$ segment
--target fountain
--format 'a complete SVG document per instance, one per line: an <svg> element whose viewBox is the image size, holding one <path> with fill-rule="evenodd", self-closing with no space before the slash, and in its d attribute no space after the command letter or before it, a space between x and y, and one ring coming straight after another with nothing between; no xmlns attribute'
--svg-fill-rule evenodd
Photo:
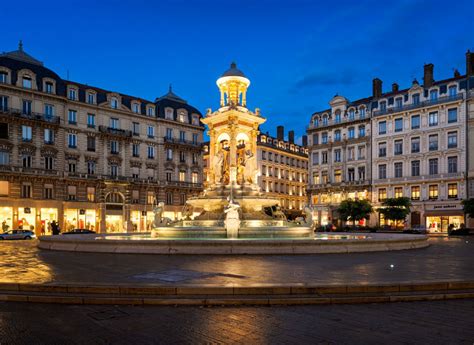
<svg viewBox="0 0 474 345"><path fill-rule="evenodd" d="M46 236L40 237L39 247L44 249L92 252L168 254L287 254L338 253L393 250L428 247L427 237L418 235L358 234L319 234L315 235L311 208L307 205L304 210L305 216L295 221L288 221L279 206L279 199L268 196L260 190L258 181L260 174L257 162L257 138L260 126L266 121L257 109L253 112L246 107L246 92L250 82L234 63L217 81L221 96L219 109L213 112L209 109L206 115L201 121L207 126L210 139L207 180L202 195L187 200L182 220L172 222L163 216L163 203L158 203L154 208L155 216L151 233L145 234L108 234L65 236Z"/></svg>

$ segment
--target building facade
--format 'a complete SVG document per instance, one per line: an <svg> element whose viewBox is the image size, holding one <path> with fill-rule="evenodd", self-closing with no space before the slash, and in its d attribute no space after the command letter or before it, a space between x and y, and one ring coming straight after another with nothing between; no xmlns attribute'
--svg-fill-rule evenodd
<svg viewBox="0 0 474 345"><path fill-rule="evenodd" d="M54 72L26 53L21 45L18 50L0 55L0 222L3 228L15 228L34 229L37 234L49 234L51 221L58 221L62 231L74 228L88 228L101 232L146 231L151 226L153 205L161 201L165 203L166 216L173 219L179 216L186 198L202 191L202 157L201 150L203 131L200 112L170 90L166 95L151 101L62 79Z"/></svg>
<svg viewBox="0 0 474 345"><path fill-rule="evenodd" d="M310 202L313 207L313 216L317 225L324 225L334 222L337 218L337 208L341 201L347 199L370 199L371 195L370 180L371 176L370 155L370 103L366 98L352 103L344 97L336 95L329 103L331 108L313 114L307 130L309 141L309 154L310 158L309 173L310 180L308 190ZM361 225L366 225L365 221L361 221Z"/></svg>
<svg viewBox="0 0 474 345"><path fill-rule="evenodd" d="M259 182L259 187L266 195L280 199L280 206L287 216L291 218L301 214L301 212L307 203L306 188L308 181L308 166L307 137L303 136L301 145L295 144L294 131L288 131L288 140L284 140L284 126L277 126L277 137L273 137L268 134L259 133L257 137L257 160L260 173ZM207 167L208 149L208 145L206 142L203 147L205 166ZM207 168L205 168L204 176L207 176Z"/></svg>
<svg viewBox="0 0 474 345"><path fill-rule="evenodd" d="M352 103L366 109L365 127L367 154L360 164L365 167L367 182L363 183L363 197L367 197L372 203L376 211L369 222L371 226L391 225L377 212L386 198L407 197L412 201L411 212L405 224L395 224L401 227L424 225L432 232L446 232L450 224L456 228L465 222L461 201L473 195L468 193L468 172L474 161L470 156L468 131L472 126L468 119L468 113L472 118L473 68L473 55L468 52L466 60L467 69L465 76L456 71L452 78L434 81L434 67L431 63L424 66L423 85L415 79L410 88L400 90L396 83L392 84L392 90L383 93L381 80L377 78L373 80L372 96ZM326 156L325 151L327 146L346 131L346 137L350 136L345 123L337 135L338 125L334 123L332 131L325 134L331 122L324 122L323 115L336 122L337 105L345 102L335 97L331 102L331 110L313 114L308 132L310 139L310 184L311 200L316 209L323 207L319 189L333 196L329 200L336 207L339 202L345 198L361 198L360 193L344 194L333 199L340 189L340 183L346 188L352 181L352 171L358 167L343 166L343 162L349 159L350 153L341 149L341 157L331 148ZM326 167L333 172L332 180L327 180L325 171ZM323 215L319 220L321 224L332 220L329 216L326 220ZM325 135L324 142L313 134ZM342 169L342 179L336 180L339 175L338 169Z"/></svg>

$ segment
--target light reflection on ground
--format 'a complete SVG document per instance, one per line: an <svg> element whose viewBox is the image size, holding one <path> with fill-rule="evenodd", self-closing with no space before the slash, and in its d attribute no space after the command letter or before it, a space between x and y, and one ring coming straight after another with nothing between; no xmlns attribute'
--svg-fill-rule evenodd
<svg viewBox="0 0 474 345"><path fill-rule="evenodd" d="M152 236L148 234L146 235L122 235L99 236L95 237L95 240L125 240L129 241L138 240L175 241L185 240L186 241L234 241L238 240L253 241L284 240L293 240L297 241L306 240L306 241L311 240L327 241L334 240L359 240L370 239L373 237L366 235L346 235L324 234L316 234L314 238L302 237L295 237L287 238L283 237L261 238L240 238L236 239L230 238L208 238L204 237L184 238L161 238Z"/></svg>

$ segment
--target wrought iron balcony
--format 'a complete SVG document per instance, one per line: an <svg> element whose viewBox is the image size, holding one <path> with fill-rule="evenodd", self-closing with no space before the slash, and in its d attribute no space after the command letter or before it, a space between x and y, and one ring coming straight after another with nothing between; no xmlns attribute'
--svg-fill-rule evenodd
<svg viewBox="0 0 474 345"><path fill-rule="evenodd" d="M194 141L187 140L183 139L174 138L166 136L164 137L163 138L165 143L179 144L184 145L189 145L197 147L201 147L201 143Z"/></svg>
<svg viewBox="0 0 474 345"><path fill-rule="evenodd" d="M111 127L105 126L99 126L99 132L108 134L121 137L128 138L132 137L132 131L128 130L119 129Z"/></svg>
<svg viewBox="0 0 474 345"><path fill-rule="evenodd" d="M0 113L7 114L20 118L31 120L39 121L47 123L55 124L59 124L60 123L60 119L58 116L50 115L42 113L37 113L33 112L25 113L21 110L7 107L0 107Z"/></svg>

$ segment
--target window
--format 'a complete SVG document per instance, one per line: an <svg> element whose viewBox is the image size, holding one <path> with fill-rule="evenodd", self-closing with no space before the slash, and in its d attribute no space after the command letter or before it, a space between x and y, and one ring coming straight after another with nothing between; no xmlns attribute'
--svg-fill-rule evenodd
<svg viewBox="0 0 474 345"><path fill-rule="evenodd" d="M358 179L361 180L365 180L365 167L358 167Z"/></svg>
<svg viewBox="0 0 474 345"><path fill-rule="evenodd" d="M31 198L32 196L32 188L31 184L27 183L23 183L21 186L21 197L24 198Z"/></svg>
<svg viewBox="0 0 474 345"><path fill-rule="evenodd" d="M154 108L153 108L150 106L149 106L147 111L147 115L150 116L154 116Z"/></svg>
<svg viewBox="0 0 474 345"><path fill-rule="evenodd" d="M186 172L181 170L180 172L179 170L179 181L181 182L185 182L186 176Z"/></svg>
<svg viewBox="0 0 474 345"><path fill-rule="evenodd" d="M114 141L110 141L110 153L113 154L118 154L119 152L119 145L118 141L112 140Z"/></svg>
<svg viewBox="0 0 474 345"><path fill-rule="evenodd" d="M458 196L458 191L457 184L455 183L452 183L448 184L448 198L452 199L453 198L457 198Z"/></svg>
<svg viewBox="0 0 474 345"><path fill-rule="evenodd" d="M411 138L411 153L419 153L420 151L420 137L413 137L415 138Z"/></svg>
<svg viewBox="0 0 474 345"><path fill-rule="evenodd" d="M110 118L110 119L109 123L111 128L115 129L119 129L120 127L119 119L117 118Z"/></svg>
<svg viewBox="0 0 474 345"><path fill-rule="evenodd" d="M132 132L134 136L139 136L140 130L140 124L137 122L133 122L132 125Z"/></svg>
<svg viewBox="0 0 474 345"><path fill-rule="evenodd" d="M438 149L438 135L436 134L429 136L429 151L437 151Z"/></svg>
<svg viewBox="0 0 474 345"><path fill-rule="evenodd" d="M28 126L22 125L22 140L27 142L32 141L32 127Z"/></svg>
<svg viewBox="0 0 474 345"><path fill-rule="evenodd" d="M132 144L132 156L135 157L139 157L140 148L140 144L136 143Z"/></svg>
<svg viewBox="0 0 474 345"><path fill-rule="evenodd" d="M87 103L90 104L94 104L95 102L95 96L94 94L89 92L87 95Z"/></svg>
<svg viewBox="0 0 474 345"><path fill-rule="evenodd" d="M381 202L385 200L386 198L387 200L387 192L385 188L380 188L378 191L378 201Z"/></svg>
<svg viewBox="0 0 474 345"><path fill-rule="evenodd" d="M172 205L173 203L173 193L171 192L167 192L166 195L165 203L168 205Z"/></svg>
<svg viewBox="0 0 474 345"><path fill-rule="evenodd" d="M458 170L457 165L457 158L456 156L452 156L447 158L448 162L448 173L457 173Z"/></svg>
<svg viewBox="0 0 474 345"><path fill-rule="evenodd" d="M403 153L403 140L399 139L401 140L395 140L394 145L394 155L402 155Z"/></svg>
<svg viewBox="0 0 474 345"><path fill-rule="evenodd" d="M148 191L147 194L147 204L148 204L152 205L155 201L156 200L155 197L155 193L152 191Z"/></svg>
<svg viewBox="0 0 474 345"><path fill-rule="evenodd" d="M180 142L185 142L186 138L186 132L184 131L180 131L179 134L179 138Z"/></svg>
<svg viewBox="0 0 474 345"><path fill-rule="evenodd" d="M349 139L353 139L355 136L355 129L354 127L350 127L348 130L348 137Z"/></svg>
<svg viewBox="0 0 474 345"><path fill-rule="evenodd" d="M380 108L382 112L385 112L387 107L387 105L386 101L382 101L381 103L380 101Z"/></svg>
<svg viewBox="0 0 474 345"><path fill-rule="evenodd" d="M334 181L335 183L339 183L342 182L342 170L340 169L336 169L334 172Z"/></svg>
<svg viewBox="0 0 474 345"><path fill-rule="evenodd" d="M448 90L449 90L449 96L451 97L455 97L457 94L457 86L455 85L451 85L453 86L450 86Z"/></svg>
<svg viewBox="0 0 474 345"><path fill-rule="evenodd" d="M77 111L73 110L69 110L68 113L68 123L73 125L77 124Z"/></svg>
<svg viewBox="0 0 474 345"><path fill-rule="evenodd" d="M312 155L312 165L318 165L319 163L319 153L317 152L313 152Z"/></svg>
<svg viewBox="0 0 474 345"><path fill-rule="evenodd" d="M168 139L172 139L173 137L173 130L171 128L167 128L166 131L166 138Z"/></svg>
<svg viewBox="0 0 474 345"><path fill-rule="evenodd" d="M199 140L199 135L197 133L193 133L192 136L192 142L194 145L198 144Z"/></svg>
<svg viewBox="0 0 474 345"><path fill-rule="evenodd" d="M8 75L6 72L0 72L0 83L7 83L7 79Z"/></svg>
<svg viewBox="0 0 474 345"><path fill-rule="evenodd" d="M420 162L419 160L415 160L411 162L411 168L412 172L411 175L414 176L420 176Z"/></svg>
<svg viewBox="0 0 474 345"><path fill-rule="evenodd" d="M334 162L341 162L341 151L342 150L338 149L334 151Z"/></svg>
<svg viewBox="0 0 474 345"><path fill-rule="evenodd" d="M394 177L397 178L401 178L403 175L403 163L401 162L396 162L398 163L394 163Z"/></svg>
<svg viewBox="0 0 474 345"><path fill-rule="evenodd" d="M9 156L9 152L4 151L0 151L0 165L9 165L10 163Z"/></svg>
<svg viewBox="0 0 474 345"><path fill-rule="evenodd" d="M117 98L113 97L112 99L111 97L111 108L116 109L118 109L118 102Z"/></svg>
<svg viewBox="0 0 474 345"><path fill-rule="evenodd" d="M179 115L179 122L187 122L186 115L184 112L180 112Z"/></svg>
<svg viewBox="0 0 474 345"><path fill-rule="evenodd" d="M386 121L380 121L378 125L379 129L379 134L386 134Z"/></svg>
<svg viewBox="0 0 474 345"><path fill-rule="evenodd" d="M456 148L457 146L457 132L448 132L448 148Z"/></svg>
<svg viewBox="0 0 474 345"><path fill-rule="evenodd" d="M359 109L359 115L360 119L364 119L366 115L366 109L363 107Z"/></svg>
<svg viewBox="0 0 474 345"><path fill-rule="evenodd" d="M323 124L323 126L327 126L328 124L328 116L324 115L326 116L323 116L322 120Z"/></svg>
<svg viewBox="0 0 474 345"><path fill-rule="evenodd" d="M95 116L94 114L88 113L87 116L87 127L90 128L95 128Z"/></svg>
<svg viewBox="0 0 474 345"><path fill-rule="evenodd" d="M199 116L197 115L193 115L192 118L192 124L198 126L199 126Z"/></svg>
<svg viewBox="0 0 474 345"><path fill-rule="evenodd" d="M357 136L361 137L365 137L365 127L366 126L363 125L359 126L359 135Z"/></svg>
<svg viewBox="0 0 474 345"><path fill-rule="evenodd" d="M418 186L412 186L411 189L411 199L414 200L420 200L420 187Z"/></svg>
<svg viewBox="0 0 474 345"><path fill-rule="evenodd" d="M185 157L185 153L184 151L180 151L179 154L179 158L180 162L184 163L185 161L186 163Z"/></svg>
<svg viewBox="0 0 474 345"><path fill-rule="evenodd" d="M88 161L87 164L87 174L92 175L94 175L96 170L96 163L93 161Z"/></svg>
<svg viewBox="0 0 474 345"><path fill-rule="evenodd" d="M432 101L436 101L438 98L438 91L436 90L431 90L430 93L430 100Z"/></svg>
<svg viewBox="0 0 474 345"><path fill-rule="evenodd" d="M328 153L326 152L322 152L321 157L321 163L323 164L327 164L328 162Z"/></svg>
<svg viewBox="0 0 474 345"><path fill-rule="evenodd" d="M436 158L432 159L429 159L429 175L434 175L438 174L438 159Z"/></svg>
<svg viewBox="0 0 474 345"><path fill-rule="evenodd" d="M49 156L45 157L44 158L44 169L47 170L53 170L54 168L54 161L53 157Z"/></svg>
<svg viewBox="0 0 474 345"><path fill-rule="evenodd" d="M53 83L51 82L46 82L45 85L45 92L49 94L53 94Z"/></svg>
<svg viewBox="0 0 474 345"><path fill-rule="evenodd" d="M139 113L140 111L140 107L138 103L134 103L132 106L132 111L135 113Z"/></svg>
<svg viewBox="0 0 474 345"><path fill-rule="evenodd" d="M395 187L394 190L394 197L397 198L403 197L403 188L401 187Z"/></svg>
<svg viewBox="0 0 474 345"><path fill-rule="evenodd" d="M27 168L31 168L32 166L32 156L29 154L23 154L22 157L22 167Z"/></svg>
<svg viewBox="0 0 474 345"><path fill-rule="evenodd" d="M353 168L349 168L348 171L348 181L354 181L355 179L355 169Z"/></svg>
<svg viewBox="0 0 474 345"><path fill-rule="evenodd" d="M117 177L118 175L118 166L115 164L111 164L110 167L110 175L113 177Z"/></svg>
<svg viewBox="0 0 474 345"><path fill-rule="evenodd" d="M53 185L49 184L45 184L44 187L43 195L45 199L53 199Z"/></svg>
<svg viewBox="0 0 474 345"><path fill-rule="evenodd" d="M341 132L340 130L336 130L334 133L334 140L336 141L340 141L341 139Z"/></svg>
<svg viewBox="0 0 474 345"><path fill-rule="evenodd" d="M147 131L148 138L154 138L155 134L155 127L153 126L148 126Z"/></svg>
<svg viewBox="0 0 474 345"><path fill-rule="evenodd" d="M438 124L438 112L433 112L429 113L429 126L437 126Z"/></svg>
<svg viewBox="0 0 474 345"><path fill-rule="evenodd" d="M328 142L328 136L327 132L323 132L325 133L322 133L322 144L327 144Z"/></svg>
<svg viewBox="0 0 474 345"><path fill-rule="evenodd" d="M358 158L359 160L364 159L365 159L365 146L358 146Z"/></svg>
<svg viewBox="0 0 474 345"><path fill-rule="evenodd" d="M87 151L94 152L95 152L96 148L96 142L95 137L91 136L87 136Z"/></svg>
<svg viewBox="0 0 474 345"><path fill-rule="evenodd" d="M448 123L453 123L457 122L457 108L451 108L453 109L448 109Z"/></svg>
<svg viewBox="0 0 474 345"><path fill-rule="evenodd" d="M384 179L388 178L386 176L386 164L381 164L378 166L379 174L379 179Z"/></svg>
<svg viewBox="0 0 474 345"><path fill-rule="evenodd" d="M55 110L54 105L46 104L44 106L44 114L46 118L50 118L55 115Z"/></svg>
<svg viewBox="0 0 474 345"><path fill-rule="evenodd" d="M76 134L72 133L68 133L68 147L71 148L76 148L77 146L77 138Z"/></svg>
<svg viewBox="0 0 474 345"><path fill-rule="evenodd" d="M32 87L32 80L30 76L25 75L24 77L23 75L22 82L22 86L25 88L31 89Z"/></svg>
<svg viewBox="0 0 474 345"><path fill-rule="evenodd" d="M166 160L169 161L173 160L173 153L172 149L169 149L169 147L166 151Z"/></svg>
<svg viewBox="0 0 474 345"><path fill-rule="evenodd" d="M415 115L411 117L411 128L414 129L419 129L420 127L420 115Z"/></svg>
<svg viewBox="0 0 474 345"><path fill-rule="evenodd" d="M76 173L76 167L77 165L75 161L70 161L68 164L68 172L70 173L74 173L72 174Z"/></svg>
<svg viewBox="0 0 474 345"><path fill-rule="evenodd" d="M347 160L350 161L354 160L355 158L355 148L353 147L349 147L347 150Z"/></svg>
<svg viewBox="0 0 474 345"><path fill-rule="evenodd" d="M198 162L198 153L197 155L194 151L192 154L192 162L193 164L197 164Z"/></svg>
<svg viewBox="0 0 474 345"><path fill-rule="evenodd" d="M47 144L54 144L54 130L49 128L45 128L47 129L44 129L44 143Z"/></svg>
<svg viewBox="0 0 474 345"><path fill-rule="evenodd" d="M3 111L7 111L8 109L8 97L4 96L0 96L0 111L3 110Z"/></svg>
<svg viewBox="0 0 474 345"><path fill-rule="evenodd" d="M383 143L379 143L379 152L378 156L381 157L386 157L387 143L385 142L381 142Z"/></svg>
<svg viewBox="0 0 474 345"><path fill-rule="evenodd" d="M338 110L335 115L335 119L334 120L336 124L341 122L341 114Z"/></svg>
<svg viewBox="0 0 474 345"><path fill-rule="evenodd" d="M403 118L399 118L395 119L395 132L401 132L403 129Z"/></svg>
<svg viewBox="0 0 474 345"><path fill-rule="evenodd" d="M76 100L77 98L77 93L76 89L74 89L70 88L68 94L68 98L71 100Z"/></svg>
<svg viewBox="0 0 474 345"><path fill-rule="evenodd" d="M75 199L76 201L76 186L68 186L68 192L67 190L68 194L68 200L74 201Z"/></svg>
<svg viewBox="0 0 474 345"><path fill-rule="evenodd" d="M166 172L165 177L166 175L166 181L172 181L172 172L168 172L170 171Z"/></svg>
<svg viewBox="0 0 474 345"><path fill-rule="evenodd" d="M397 110L401 109L403 104L403 100L402 97L399 97L395 99L395 107Z"/></svg>
<svg viewBox="0 0 474 345"><path fill-rule="evenodd" d="M95 188L93 187L87 187L87 200L90 202L95 202Z"/></svg>
<svg viewBox="0 0 474 345"><path fill-rule="evenodd" d="M438 185L429 185L429 198L430 200L434 200L438 199Z"/></svg>
<svg viewBox="0 0 474 345"><path fill-rule="evenodd" d="M148 146L148 159L154 159L155 157L155 147L153 146Z"/></svg>
<svg viewBox="0 0 474 345"><path fill-rule="evenodd" d="M420 103L420 95L418 94L413 94L412 98L414 106L415 105L419 105Z"/></svg>
<svg viewBox="0 0 474 345"><path fill-rule="evenodd" d="M22 113L26 115L31 115L32 111L32 102L28 100L23 100L22 105Z"/></svg>

